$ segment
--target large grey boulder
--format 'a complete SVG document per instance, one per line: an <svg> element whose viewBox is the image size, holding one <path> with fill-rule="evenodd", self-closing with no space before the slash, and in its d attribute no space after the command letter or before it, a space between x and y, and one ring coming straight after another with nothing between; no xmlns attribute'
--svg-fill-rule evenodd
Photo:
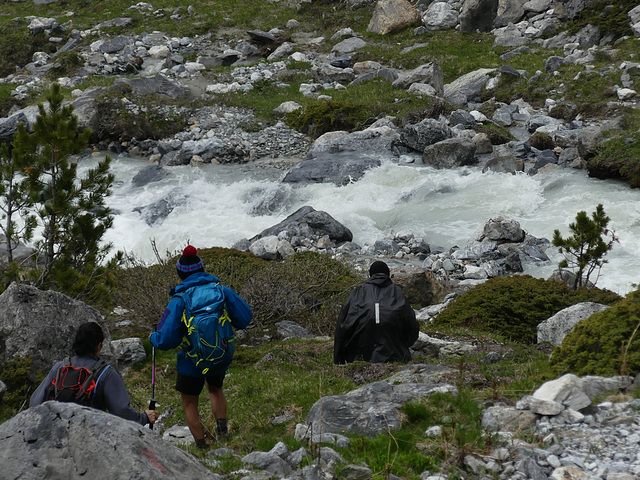
<svg viewBox="0 0 640 480"><path fill-rule="evenodd" d="M410 383L395 385L382 381L365 385L344 395L339 395L324 397L313 405L306 420L306 425L315 432L338 433L352 433L372 437L388 431L399 429L401 425L400 409L405 402L415 401L437 392L457 394L457 389L453 386L445 384Z"/></svg>
<svg viewBox="0 0 640 480"><path fill-rule="evenodd" d="M491 30L493 26L493 22L496 17L499 0L466 0L463 5L460 15L460 31L463 33L472 33L478 31L486 32Z"/></svg>
<svg viewBox="0 0 640 480"><path fill-rule="evenodd" d="M302 236L316 235L321 236L325 235L335 242L341 242L350 241L354 238L350 230L338 222L326 212L322 211L316 211L312 206L304 206L276 225L264 230L260 233L248 241L253 242L261 238L273 235L278 236L278 234L285 231Z"/></svg>
<svg viewBox="0 0 640 480"><path fill-rule="evenodd" d="M130 87L134 94L141 96L150 95L159 95L168 97L172 99L188 99L193 97L189 88L174 81L165 76L159 75L154 76L133 78L120 78L115 81L114 87L125 85Z"/></svg>
<svg viewBox="0 0 640 480"><path fill-rule="evenodd" d="M332 154L328 153L317 157L300 162L289 171L282 180L284 183L299 184L326 183L333 183L337 185L345 185L351 182L359 180L367 170L381 165L381 157L370 154L354 151L343 151Z"/></svg>
<svg viewBox="0 0 640 480"><path fill-rule="evenodd" d="M151 430L105 412L71 403L55 402L46 402L40 406L23 411L0 426L0 463L2 467L1 478L29 480L43 479L54 480L77 480L95 478L127 478L143 480L219 479L191 455L163 440Z"/></svg>
<svg viewBox="0 0 640 480"><path fill-rule="evenodd" d="M640 5L639 5L628 12L629 21L630 21L631 28L635 36L640 36Z"/></svg>
<svg viewBox="0 0 640 480"><path fill-rule="evenodd" d="M308 330L300 325L294 322L288 320L284 320L279 322L275 324L276 328L277 335L281 338L285 339L292 338L310 338L314 335Z"/></svg>
<svg viewBox="0 0 640 480"><path fill-rule="evenodd" d="M117 368L121 375L125 375L128 370L135 365L147 362L147 356L141 338L137 337L131 337L112 341L111 344L114 355L117 360Z"/></svg>
<svg viewBox="0 0 640 480"><path fill-rule="evenodd" d="M366 42L362 39L358 37L350 37L340 42L333 47L331 51L340 54L345 54L353 52L366 46Z"/></svg>
<svg viewBox="0 0 640 480"><path fill-rule="evenodd" d="M482 68L461 76L449 84L444 85L444 98L451 103L455 105L466 105L466 102L480 100L482 87L487 83L496 69L492 68Z"/></svg>
<svg viewBox="0 0 640 480"><path fill-rule="evenodd" d="M269 235L264 237L260 238L253 242L249 248L250 252L257 257L262 258L268 260L274 260L279 258L278 249L279 241L277 235Z"/></svg>
<svg viewBox="0 0 640 480"><path fill-rule="evenodd" d="M583 157L587 156L596 146L604 140L604 132L601 126L590 126L587 127L569 130L558 130L552 134L552 138L556 146L563 148L577 148L579 155Z"/></svg>
<svg viewBox="0 0 640 480"><path fill-rule="evenodd" d="M494 260L498 258L504 258L507 269L514 271L521 271L521 265L546 263L550 260L544 252L551 244L546 238L537 238L526 234L521 228L517 221L501 217L497 217L489 220L473 234L470 240L464 247L454 251L451 257L462 262L476 262L483 259L488 260Z"/></svg>
<svg viewBox="0 0 640 480"><path fill-rule="evenodd" d="M132 209L141 215L145 222L150 226L159 225L164 221L175 208L184 204L187 202L187 196L185 190L178 188L174 188L163 197L147 205L135 207Z"/></svg>
<svg viewBox="0 0 640 480"><path fill-rule="evenodd" d="M427 118L416 124L410 124L405 126L401 132L400 141L406 146L419 152L424 152L425 148L436 143L452 137L452 130L444 123L435 119Z"/></svg>
<svg viewBox="0 0 640 480"><path fill-rule="evenodd" d="M311 146L307 154L307 159L311 159L325 156L325 154L335 154L341 152L356 152L374 155L377 157L383 156L396 157L399 155L396 144L401 136L395 130L387 126L381 126L379 127L371 127L364 130L350 133L343 131L329 132L319 137Z"/></svg>
<svg viewBox="0 0 640 480"><path fill-rule="evenodd" d="M498 173L509 173L514 175L518 172L524 172L524 161L512 155L496 155L489 160L483 167L483 173L490 171Z"/></svg>
<svg viewBox="0 0 640 480"><path fill-rule="evenodd" d="M422 16L422 21L427 30L433 31L440 30L447 30L453 28L458 24L459 18L458 12L454 9L446 2L440 1L432 2Z"/></svg>
<svg viewBox="0 0 640 480"><path fill-rule="evenodd" d="M444 91L444 76L442 68L437 64L433 62L429 62L416 68L401 76L391 84L395 88L407 89L413 84L418 83L430 85L435 91L435 95L442 95Z"/></svg>
<svg viewBox="0 0 640 480"><path fill-rule="evenodd" d="M145 167L144 167L132 178L131 182L132 186L137 187L141 187L161 180L170 174L168 170L159 165L150 165Z"/></svg>
<svg viewBox="0 0 640 480"><path fill-rule="evenodd" d="M523 7L527 0L498 0L498 4L497 13L494 22L494 26L499 27L507 26L510 23L516 24L524 16L525 12Z"/></svg>
<svg viewBox="0 0 640 480"><path fill-rule="evenodd" d="M580 378L573 374L566 374L559 378L545 383L536 390L532 396L537 399L551 401L560 403L566 407L575 410L580 410L591 405L591 400L585 392L585 388L584 381Z"/></svg>
<svg viewBox="0 0 640 480"><path fill-rule="evenodd" d="M411 304L426 306L440 303L450 290L430 271L424 268L407 265L406 266L394 267L391 270L393 277L393 281L401 287L405 296Z"/></svg>
<svg viewBox="0 0 640 480"><path fill-rule="evenodd" d="M556 0L554 3L554 13L562 20L573 20L588 6L595 4L596 0Z"/></svg>
<svg viewBox="0 0 640 480"><path fill-rule="evenodd" d="M415 23L420 21L420 14L412 4L407 0L378 0L371 19L367 28L367 31L383 35L401 30Z"/></svg>
<svg viewBox="0 0 640 480"><path fill-rule="evenodd" d="M250 465L260 470L266 471L280 478L284 478L291 474L292 470L290 465L276 453L271 451L269 452L252 452L244 456L241 460L243 464Z"/></svg>
<svg viewBox="0 0 640 480"><path fill-rule="evenodd" d="M450 138L426 147L423 152L422 160L425 165L429 165L439 169L454 168L461 166L473 165L476 161L475 153L476 149L476 145L474 141L467 137Z"/></svg>
<svg viewBox="0 0 640 480"><path fill-rule="evenodd" d="M55 363L68 355L73 355L72 346L77 329L81 324L89 321L99 323L105 335L101 357L111 363L115 362L109 331L99 311L82 302L55 291L44 291L32 286L13 283L0 295L0 360L6 361L15 358L32 358L30 377L34 382L39 370L46 374Z"/></svg>
<svg viewBox="0 0 640 480"><path fill-rule="evenodd" d="M311 73L315 81L319 83L330 83L337 82L343 84L347 84L353 81L356 77L352 68L340 68L327 64L322 64L320 65L314 65L311 70Z"/></svg>
<svg viewBox="0 0 640 480"><path fill-rule="evenodd" d="M0 118L0 145L5 143L7 144L12 143L14 134L17 132L18 126L21 123L25 125L25 127L29 127L30 125L26 116L23 112L18 112L8 117L4 118Z"/></svg>
<svg viewBox="0 0 640 480"><path fill-rule="evenodd" d="M576 324L582 320L588 318L595 313L600 312L610 307L609 306L591 302L582 302L563 309L537 326L537 339L538 343L547 342L555 346L561 345L567 334L572 331Z"/></svg>
<svg viewBox="0 0 640 480"><path fill-rule="evenodd" d="M515 221L515 220L502 217L490 218L473 237L473 241L490 241L497 242L497 244L508 242L522 242L525 238L525 233L521 228L519 222Z"/></svg>
<svg viewBox="0 0 640 480"><path fill-rule="evenodd" d="M537 416L532 412L528 410L521 410L514 407L492 406L484 410L482 417L482 424L488 431L508 431L512 432L521 431L531 428L535 425Z"/></svg>

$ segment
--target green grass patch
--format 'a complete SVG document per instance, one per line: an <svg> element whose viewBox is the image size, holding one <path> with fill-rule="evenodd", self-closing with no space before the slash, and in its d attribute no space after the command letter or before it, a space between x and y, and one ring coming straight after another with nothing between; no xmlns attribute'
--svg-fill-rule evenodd
<svg viewBox="0 0 640 480"><path fill-rule="evenodd" d="M492 437L483 435L481 421L482 408L475 398L472 390L462 389L458 395L435 393L424 399L406 404L400 409L404 417L402 428L373 438L361 437L352 437L351 447L340 452L348 463L357 463L364 461L374 473L374 478L388 478L390 474L410 479L420 478L421 473L427 470L434 471L450 472L463 465L464 456L472 451L487 453L493 442ZM433 426L440 426L442 430L440 435L425 437L425 430Z"/></svg>

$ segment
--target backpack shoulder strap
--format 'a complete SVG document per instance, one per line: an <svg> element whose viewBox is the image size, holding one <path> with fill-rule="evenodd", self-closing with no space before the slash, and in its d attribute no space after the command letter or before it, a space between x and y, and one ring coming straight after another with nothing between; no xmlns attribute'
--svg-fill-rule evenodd
<svg viewBox="0 0 640 480"><path fill-rule="evenodd" d="M103 359L99 359L92 365L90 378L87 380L95 379L95 384L92 399L97 395L98 385L104 374L111 366Z"/></svg>

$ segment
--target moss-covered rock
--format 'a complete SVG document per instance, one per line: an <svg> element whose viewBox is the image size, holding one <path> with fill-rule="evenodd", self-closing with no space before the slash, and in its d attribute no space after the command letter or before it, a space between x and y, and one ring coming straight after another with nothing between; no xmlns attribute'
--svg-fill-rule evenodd
<svg viewBox="0 0 640 480"><path fill-rule="evenodd" d="M588 289L584 288L573 291L564 283L535 278L527 275L518 275L504 278L493 278L461 295L445 310L434 319L434 327L443 326L469 328L477 332L483 332L524 343L531 344L537 341L537 325L564 308L581 302L588 301L610 305L621 299L613 292L596 288Z"/></svg>
<svg viewBox="0 0 640 480"><path fill-rule="evenodd" d="M593 315L577 324L572 331L565 338L561 346L557 347L552 354L551 361L552 368L555 374L573 373L579 376L590 375L600 375L604 376L619 375L634 375L640 372L640 321L640 289L629 294L624 299L605 311Z"/></svg>

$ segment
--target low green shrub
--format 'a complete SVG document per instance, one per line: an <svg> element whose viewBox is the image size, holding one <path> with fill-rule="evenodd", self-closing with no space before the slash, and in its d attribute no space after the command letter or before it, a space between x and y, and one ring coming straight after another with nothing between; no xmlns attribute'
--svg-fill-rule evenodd
<svg viewBox="0 0 640 480"><path fill-rule="evenodd" d="M305 106L303 108L288 114L286 121L288 125L297 130L313 137L318 137L325 133L332 131L344 130L349 131L355 130L359 126L363 112L365 106L351 102L342 102L331 100L327 100Z"/></svg>
<svg viewBox="0 0 640 480"><path fill-rule="evenodd" d="M44 32L34 35L30 34L27 21L22 19L18 22L10 25L0 26L0 77L3 78L10 74L16 74L16 67L22 68L32 61L33 54L36 52L54 53L56 49L55 44L49 41Z"/></svg>
<svg viewBox="0 0 640 480"><path fill-rule="evenodd" d="M118 85L99 95L95 102L96 116L98 123L94 129L94 138L104 140L127 141L135 137L138 140L166 138L186 128L188 121L190 108L177 105L161 95L155 96L148 95L138 96L133 93L131 87L126 85Z"/></svg>
<svg viewBox="0 0 640 480"><path fill-rule="evenodd" d="M482 124L478 123L472 128L478 133L484 133L488 136L490 141L492 145L501 145L509 142L510 141L515 140L515 137L505 128L497 124L490 123L488 124Z"/></svg>
<svg viewBox="0 0 640 480"><path fill-rule="evenodd" d="M76 53L72 51L68 52L65 52L57 56L52 68L47 71L47 77L53 80L55 80L60 77L74 76L80 68L84 65L84 60Z"/></svg>
<svg viewBox="0 0 640 480"><path fill-rule="evenodd" d="M531 344L537 342L537 325L564 308L581 302L588 301L610 305L621 299L613 292L596 288L572 290L564 283L535 278L527 275L517 275L503 278L493 278L475 287L458 297L441 313L434 319L433 327L443 326L468 328L475 331L494 335L527 344Z"/></svg>
<svg viewBox="0 0 640 480"><path fill-rule="evenodd" d="M554 350L551 359L551 366L555 374L572 373L580 376L591 375L613 376L618 375L635 375L640 373L640 333L639 329L640 321L640 290L636 290L610 308L596 314L578 323L570 333L566 336L561 345Z"/></svg>
<svg viewBox="0 0 640 480"><path fill-rule="evenodd" d="M125 259L124 267L114 272L116 286L111 293L116 304L130 311L140 328L148 332L153 323L157 323L170 299L169 290L181 282L176 272L176 262L181 254L168 252L162 257L157 258L157 263L150 265L132 256ZM224 285L238 292L243 288L248 279L264 268L267 262L258 258L251 254L234 249L218 247L198 249L198 254L202 260L205 267L205 271L219 278Z"/></svg>
<svg viewBox="0 0 640 480"><path fill-rule="evenodd" d="M327 335L332 334L339 311L347 295L356 284L360 283L363 279L344 264L326 255L310 252L298 252L282 262L271 262L261 272L248 279L240 295L251 305L254 315L253 323L260 327L266 327L280 321L287 320L293 321L318 334Z"/></svg>
<svg viewBox="0 0 640 480"><path fill-rule="evenodd" d="M589 2L587 6L577 15L576 19L569 23L568 28L569 34L575 34L582 28L590 24L599 27L603 36L608 33L612 33L616 39L623 36L633 36L628 16L628 12L638 5L636 0L619 0L615 2L611 2L607 0L599 0L595 2Z"/></svg>
<svg viewBox="0 0 640 480"><path fill-rule="evenodd" d="M38 374L37 383L32 383L29 379L31 373L31 359L15 358L7 361L0 361L0 378L6 385L7 389L0 403L0 424L17 413L28 407L29 400L31 395L42 378L42 373Z"/></svg>

